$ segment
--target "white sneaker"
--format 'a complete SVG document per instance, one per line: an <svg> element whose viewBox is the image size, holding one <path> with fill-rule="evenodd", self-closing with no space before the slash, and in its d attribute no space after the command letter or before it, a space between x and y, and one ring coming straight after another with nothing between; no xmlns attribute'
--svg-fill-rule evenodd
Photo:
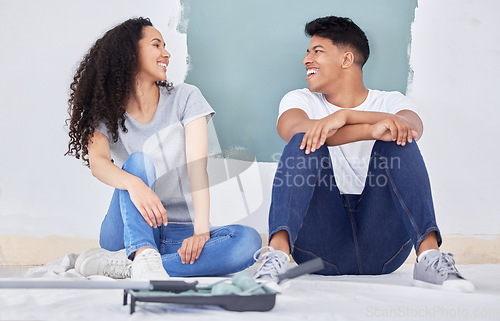
<svg viewBox="0 0 500 321"><path fill-rule="evenodd" d="M274 248L268 246L260 249L254 253L254 259L257 260L262 251L268 249L269 251L265 253L261 256L262 264L254 275L254 280L259 283L266 283L266 286L278 292L280 292L284 289L289 287L290 285L289 281L286 281L278 285L278 280L277 275L286 272L290 261L289 255L284 252L278 250L274 250Z"/></svg>
<svg viewBox="0 0 500 321"><path fill-rule="evenodd" d="M95 248L83 252L79 255L75 263L75 271L86 277L93 275L101 275L113 278L121 279L130 277L130 260L127 258L125 250L121 250L116 252L112 252L101 248Z"/></svg>
<svg viewBox="0 0 500 321"><path fill-rule="evenodd" d="M135 280L165 280L169 278L169 276L165 270L162 262L161 255L154 249L148 248L139 253L134 259L132 263L131 272L131 278Z"/></svg>
<svg viewBox="0 0 500 321"><path fill-rule="evenodd" d="M475 289L473 284L462 276L458 271L455 265L455 262L451 253L441 253L437 250L429 250L422 253L417 259L417 261L414 266L414 285L422 287L439 289L447 291L462 292L474 292Z"/></svg>

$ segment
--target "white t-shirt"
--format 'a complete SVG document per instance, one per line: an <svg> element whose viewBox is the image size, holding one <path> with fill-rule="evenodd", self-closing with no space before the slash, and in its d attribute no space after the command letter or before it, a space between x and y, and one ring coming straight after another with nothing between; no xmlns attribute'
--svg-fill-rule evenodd
<svg viewBox="0 0 500 321"><path fill-rule="evenodd" d="M343 194L361 194L364 188L368 170L371 153L375 140L369 140L350 143L338 146L328 146L331 158L336 182L340 192ZM310 119L321 119L339 110L343 109L328 102L323 94L310 91L306 88L292 91L286 94L280 102L278 119L286 111L290 109L297 108L303 110L307 114ZM361 111L384 112L394 114L402 110L410 110L418 114L418 111L415 105L409 98L397 91L389 91L370 90L366 99L361 105L349 109Z"/></svg>

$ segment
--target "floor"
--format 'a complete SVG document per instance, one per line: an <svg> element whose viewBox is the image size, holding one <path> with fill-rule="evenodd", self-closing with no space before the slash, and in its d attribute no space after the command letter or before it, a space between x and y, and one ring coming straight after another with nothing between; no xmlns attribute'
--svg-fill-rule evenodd
<svg viewBox="0 0 500 321"><path fill-rule="evenodd" d="M315 275L304 276L291 281L291 287L277 296L274 308L268 312L229 312L217 307L138 302L136 313L129 315L129 307L122 305L122 290L84 290L0 289L0 320L99 320L105 317L108 320L175 320L260 320L456 320L500 320L500 264L483 264L458 266L459 270L476 285L476 292L471 294L447 292L413 287L411 284L412 264L404 264L400 269L390 275L378 276L353 276L327 277ZM2 279L25 277L29 267L1 267L0 272L0 287ZM69 268L66 272L40 275L36 277L63 279L79 277ZM221 278L199 278L200 283L210 284ZM250 274L256 267L249 268Z"/></svg>

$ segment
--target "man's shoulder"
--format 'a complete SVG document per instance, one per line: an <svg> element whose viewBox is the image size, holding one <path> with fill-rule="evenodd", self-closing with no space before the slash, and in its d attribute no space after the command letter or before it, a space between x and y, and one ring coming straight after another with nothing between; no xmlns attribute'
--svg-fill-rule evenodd
<svg viewBox="0 0 500 321"><path fill-rule="evenodd" d="M322 94L318 93L312 92L307 88L304 88L300 89L296 89L291 91L284 95L283 99L282 97L282 102L299 100L303 102L308 102L312 103L316 102L320 102L322 98Z"/></svg>
<svg viewBox="0 0 500 321"><path fill-rule="evenodd" d="M405 95L398 91L388 91L380 90L370 89L371 97L374 98L379 99L383 99L390 98L388 99L394 98L399 99L403 98L407 98Z"/></svg>
<svg viewBox="0 0 500 321"><path fill-rule="evenodd" d="M307 88L303 88L299 89L296 89L291 91L284 95L287 96L295 96L312 97L317 97L321 96L321 94L313 92L312 92Z"/></svg>
<svg viewBox="0 0 500 321"><path fill-rule="evenodd" d="M306 112L309 118L316 119L324 117L325 112L321 106L324 106L324 99L322 94L309 91L306 87L302 89L297 89L287 93L282 99L279 106L279 112L278 119L285 111L292 109L300 109Z"/></svg>
<svg viewBox="0 0 500 321"><path fill-rule="evenodd" d="M412 110L418 113L416 105L413 100L405 95L398 91L388 91L374 90L370 90L370 94L369 105L377 108L384 112L395 113L401 110L405 109Z"/></svg>

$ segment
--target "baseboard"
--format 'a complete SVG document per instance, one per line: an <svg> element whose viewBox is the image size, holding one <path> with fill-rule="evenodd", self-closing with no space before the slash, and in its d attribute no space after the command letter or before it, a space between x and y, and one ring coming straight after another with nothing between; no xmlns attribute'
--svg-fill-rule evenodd
<svg viewBox="0 0 500 321"><path fill-rule="evenodd" d="M44 237L36 237L16 235L0 235L0 265L41 265L53 261L62 257L69 253L77 253L90 248L99 247L98 241L94 239L78 238L58 236L53 235Z"/></svg>
<svg viewBox="0 0 500 321"><path fill-rule="evenodd" d="M0 266L13 265L40 265L55 260L64 256L69 253L77 253L93 247L98 247L98 241L94 239L78 238L58 236L35 237L16 235L0 235ZM441 250L445 252L450 252L454 254L457 264L477 264L500 263L500 235L471 235L467 236L459 235L445 235ZM413 252L407 260L407 264L415 262L415 255ZM263 241L263 246L267 245L267 235L261 234Z"/></svg>

